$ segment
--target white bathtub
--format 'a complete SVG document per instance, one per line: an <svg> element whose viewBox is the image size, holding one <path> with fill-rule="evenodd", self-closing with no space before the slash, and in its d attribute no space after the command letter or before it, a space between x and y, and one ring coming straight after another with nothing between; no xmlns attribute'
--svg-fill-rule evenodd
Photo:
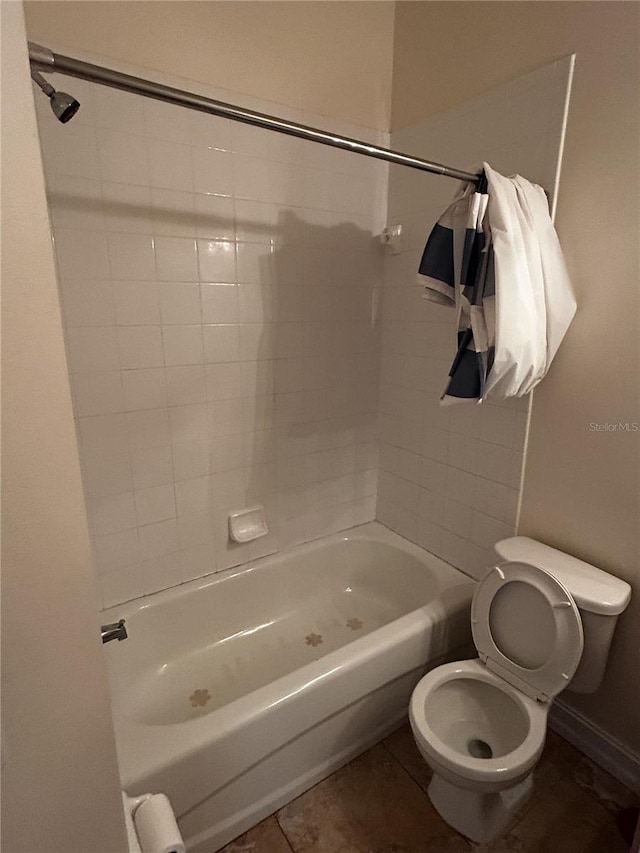
<svg viewBox="0 0 640 853"><path fill-rule="evenodd" d="M190 850L214 851L384 736L402 720L412 689L425 671L445 660L463 656L470 640L469 607L475 583L449 565L375 523L324 539L112 609L104 621L126 618L129 640L107 644L118 753L123 786L130 795L152 790L169 795Z"/></svg>

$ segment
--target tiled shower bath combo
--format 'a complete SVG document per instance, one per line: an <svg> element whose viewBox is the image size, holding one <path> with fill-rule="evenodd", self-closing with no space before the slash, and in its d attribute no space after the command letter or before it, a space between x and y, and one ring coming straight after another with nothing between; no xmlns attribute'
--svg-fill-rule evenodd
<svg viewBox="0 0 640 853"><path fill-rule="evenodd" d="M102 603L107 606L180 583L375 518L382 255L377 239L385 217L386 166L220 119L75 80L66 80L83 104L68 126L53 121L46 100L37 102L62 299L66 338L87 505ZM265 505L271 535L250 545L227 543L228 512L254 504ZM292 118L322 123L322 118L288 112ZM363 128L342 127L355 136L366 134ZM211 90L209 95L228 100L229 93ZM251 103L256 108L275 110L275 105Z"/></svg>
<svg viewBox="0 0 640 853"><path fill-rule="evenodd" d="M603 670L615 619L628 603L628 585L610 577L612 596L602 603L596 592L610 583L589 566L575 602L552 573L565 571L569 588L583 569L556 550L527 578L573 630L570 667L546 695L528 683L522 702L485 670L486 651L469 616L497 554L518 571L531 540L515 540L530 403L527 398L448 408L437 405L455 349L455 312L425 301L414 277L426 233L450 194L450 185L376 161L73 79L82 108L71 124L60 127L37 101L81 465L101 608L107 621L126 620L128 639L107 648L121 782L129 794L152 789L168 794L191 853L209 853L220 848L370 747L376 774L388 759L379 743L403 722L411 695L411 721L421 754L431 764L418 730L439 725L441 695L457 697L453 713L478 701L491 740L498 693L508 727L528 757L507 778L524 789L494 817L462 828L445 814L459 767L436 761L428 795L448 824L440 840L454 851L499 835L531 793L531 770L543 751L547 705L574 675L584 648L580 612L616 617L598 622L594 680ZM556 195L573 60L569 56L425 123L389 136L167 77L160 82L353 137L458 164L476 173L480 159L489 159L505 172L521 171ZM278 813L285 840L272 819L265 830L277 845L301 849L294 803ZM248 542L236 537L230 520L243 510L265 515L268 533ZM448 682L428 689L420 709L413 706L428 669ZM386 223L400 224L400 239L385 247L381 234ZM518 752L513 744L498 752L477 738L488 759ZM473 795L481 811L494 793L489 778L486 795ZM439 806L433 791L449 784Z"/></svg>

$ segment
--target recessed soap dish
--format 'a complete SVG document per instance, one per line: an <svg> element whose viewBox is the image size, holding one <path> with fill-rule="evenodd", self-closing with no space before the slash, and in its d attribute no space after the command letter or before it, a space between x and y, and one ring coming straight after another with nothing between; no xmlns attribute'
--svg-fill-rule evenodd
<svg viewBox="0 0 640 853"><path fill-rule="evenodd" d="M246 543L252 541L268 534L268 530L263 507L260 505L238 511L229 515L229 536L232 541L240 543Z"/></svg>

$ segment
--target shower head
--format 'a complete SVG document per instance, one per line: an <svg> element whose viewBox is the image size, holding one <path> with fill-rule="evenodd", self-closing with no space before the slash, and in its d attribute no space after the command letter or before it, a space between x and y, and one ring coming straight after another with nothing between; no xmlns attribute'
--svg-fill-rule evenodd
<svg viewBox="0 0 640 853"><path fill-rule="evenodd" d="M58 120L63 123L67 122L73 117L80 107L80 103L70 95L61 91L56 91L52 85L46 81L38 71L31 69L31 76L32 78L50 100L51 109Z"/></svg>
<svg viewBox="0 0 640 853"><path fill-rule="evenodd" d="M50 102L53 113L60 122L66 123L73 117L80 107L80 103L70 95L64 92L57 91L50 97Z"/></svg>

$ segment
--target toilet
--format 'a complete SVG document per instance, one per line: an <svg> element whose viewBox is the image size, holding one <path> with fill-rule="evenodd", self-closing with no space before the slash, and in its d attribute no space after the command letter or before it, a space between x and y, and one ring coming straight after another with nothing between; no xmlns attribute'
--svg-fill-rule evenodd
<svg viewBox="0 0 640 853"><path fill-rule="evenodd" d="M434 772L428 791L433 806L452 827L475 842L488 842L503 831L532 792L534 769L544 745L549 707L555 696L569 686L576 692L594 692L601 683L617 618L630 601L630 584L575 558L527 537L513 537L497 543L494 548L501 561L478 583L471 609L471 628L479 658L441 665L424 676L413 691L408 716L419 751Z"/></svg>

